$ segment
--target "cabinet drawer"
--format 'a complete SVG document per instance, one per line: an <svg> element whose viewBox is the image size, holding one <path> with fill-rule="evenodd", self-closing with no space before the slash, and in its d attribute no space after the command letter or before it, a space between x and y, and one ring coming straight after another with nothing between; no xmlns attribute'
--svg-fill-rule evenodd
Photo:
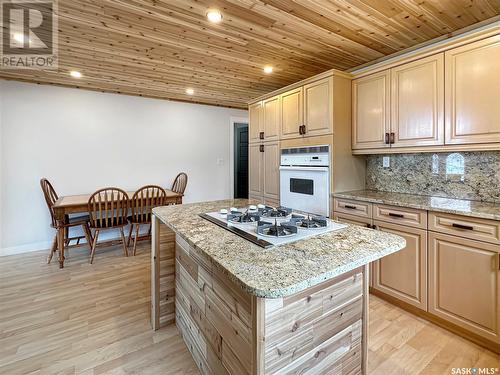
<svg viewBox="0 0 500 375"><path fill-rule="evenodd" d="M368 218L372 218L372 204L370 203L351 200L335 198L334 201L334 211L337 213L345 213L349 214Z"/></svg>
<svg viewBox="0 0 500 375"><path fill-rule="evenodd" d="M393 206L379 205L374 205L373 212L373 220L379 220L391 223L426 229L427 227L427 211Z"/></svg>
<svg viewBox="0 0 500 375"><path fill-rule="evenodd" d="M429 230L436 232L444 233L472 239L496 244L500 244L500 222L491 220L463 216L450 214L429 212Z"/></svg>
<svg viewBox="0 0 500 375"><path fill-rule="evenodd" d="M366 227L370 228L373 221L369 218L365 218L348 214L345 214L334 212L333 219L343 223L344 223Z"/></svg>

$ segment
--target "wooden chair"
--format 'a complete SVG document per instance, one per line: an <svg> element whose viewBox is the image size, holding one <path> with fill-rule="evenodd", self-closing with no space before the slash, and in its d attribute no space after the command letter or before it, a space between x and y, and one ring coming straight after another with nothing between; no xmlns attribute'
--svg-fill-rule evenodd
<svg viewBox="0 0 500 375"><path fill-rule="evenodd" d="M126 192L118 188L108 187L99 190L92 194L88 202L88 210L90 217L90 228L94 230L94 236L91 251L90 262L92 265L95 254L99 233L104 230L119 229L120 231L124 255L128 257L128 254L123 227L127 225L128 205L129 199Z"/></svg>
<svg viewBox="0 0 500 375"><path fill-rule="evenodd" d="M130 201L131 209L131 216L127 217L130 224L130 228L127 245L130 245L134 224L135 226L135 233L133 247L133 255L136 256L136 247L139 236L139 230L141 225L150 225L149 234L151 231L151 222L152 208L164 205L166 200L166 192L162 187L155 185L148 185L142 187L136 191Z"/></svg>
<svg viewBox="0 0 500 375"><path fill-rule="evenodd" d="M65 244L66 246L70 245L71 241L76 240L76 244L77 246L82 238L86 238L88 244L90 249L92 242L92 236L89 227L89 215L80 216L76 217L72 217L66 216L63 224L65 231ZM51 228L57 229L57 224L54 213L53 207L58 198L57 194L51 183L46 178L42 178L40 181L41 188L51 217ZM82 226L84 236L69 237L69 228ZM57 251L57 232L53 240L47 260L48 265L50 263L54 253Z"/></svg>
<svg viewBox="0 0 500 375"><path fill-rule="evenodd" d="M188 178L187 174L183 172L180 172L176 177L173 184L171 189L172 191L177 193L184 194L185 189L186 189Z"/></svg>

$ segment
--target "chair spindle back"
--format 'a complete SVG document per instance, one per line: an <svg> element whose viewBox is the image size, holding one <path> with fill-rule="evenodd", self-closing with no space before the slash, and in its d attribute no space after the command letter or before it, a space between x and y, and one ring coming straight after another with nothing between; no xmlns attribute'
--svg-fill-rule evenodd
<svg viewBox="0 0 500 375"><path fill-rule="evenodd" d="M166 192L161 186L153 185L145 185L135 192L130 202L131 206L132 222L139 223L151 222L151 216L152 208L165 205L166 199Z"/></svg>
<svg viewBox="0 0 500 375"><path fill-rule="evenodd" d="M185 189L186 189L188 178L187 174L183 172L180 172L176 177L172 186L171 190L177 193L184 194Z"/></svg>
<svg viewBox="0 0 500 375"><path fill-rule="evenodd" d="M55 190L52 185L46 178L42 178L40 181L41 188L47 205L51 216L52 224L53 227L56 227L57 225L54 213L53 207L58 198L58 196Z"/></svg>
<svg viewBox="0 0 500 375"><path fill-rule="evenodd" d="M108 187L99 190L92 194L88 202L88 210L90 218L90 226L93 228L108 228L125 225L127 221L129 199L127 193L121 189L112 187Z"/></svg>

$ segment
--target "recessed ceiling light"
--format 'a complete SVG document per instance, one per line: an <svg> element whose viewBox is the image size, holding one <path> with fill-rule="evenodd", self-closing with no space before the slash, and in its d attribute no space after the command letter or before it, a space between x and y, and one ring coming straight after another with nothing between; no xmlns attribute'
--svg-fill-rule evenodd
<svg viewBox="0 0 500 375"><path fill-rule="evenodd" d="M266 74L269 74L273 72L273 67L271 66L265 66L264 69L263 69Z"/></svg>
<svg viewBox="0 0 500 375"><path fill-rule="evenodd" d="M188 88L185 90L186 94L191 95L195 94L194 93L194 89L190 88Z"/></svg>
<svg viewBox="0 0 500 375"><path fill-rule="evenodd" d="M213 23L219 23L222 19L222 15L219 10L213 9L209 9L206 15L209 21Z"/></svg>
<svg viewBox="0 0 500 375"><path fill-rule="evenodd" d="M81 78L82 76L82 74L78 71L70 71L70 75L75 78Z"/></svg>

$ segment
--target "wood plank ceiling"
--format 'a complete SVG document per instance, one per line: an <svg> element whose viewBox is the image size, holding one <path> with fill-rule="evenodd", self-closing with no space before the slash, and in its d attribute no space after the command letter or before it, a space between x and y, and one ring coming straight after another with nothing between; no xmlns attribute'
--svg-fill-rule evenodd
<svg viewBox="0 0 500 375"><path fill-rule="evenodd" d="M241 108L251 99L276 89L332 68L346 70L388 55L498 15L500 11L500 0L227 0L59 0L59 72L40 71L0 70L0 78L84 88L88 89ZM217 8L223 15L223 21L217 25L207 21L206 14L208 8ZM68 75L71 70L80 71L84 76L78 80ZM267 75L262 73L265 65L274 66L274 73ZM185 93L186 87L193 87L195 94L190 96Z"/></svg>

